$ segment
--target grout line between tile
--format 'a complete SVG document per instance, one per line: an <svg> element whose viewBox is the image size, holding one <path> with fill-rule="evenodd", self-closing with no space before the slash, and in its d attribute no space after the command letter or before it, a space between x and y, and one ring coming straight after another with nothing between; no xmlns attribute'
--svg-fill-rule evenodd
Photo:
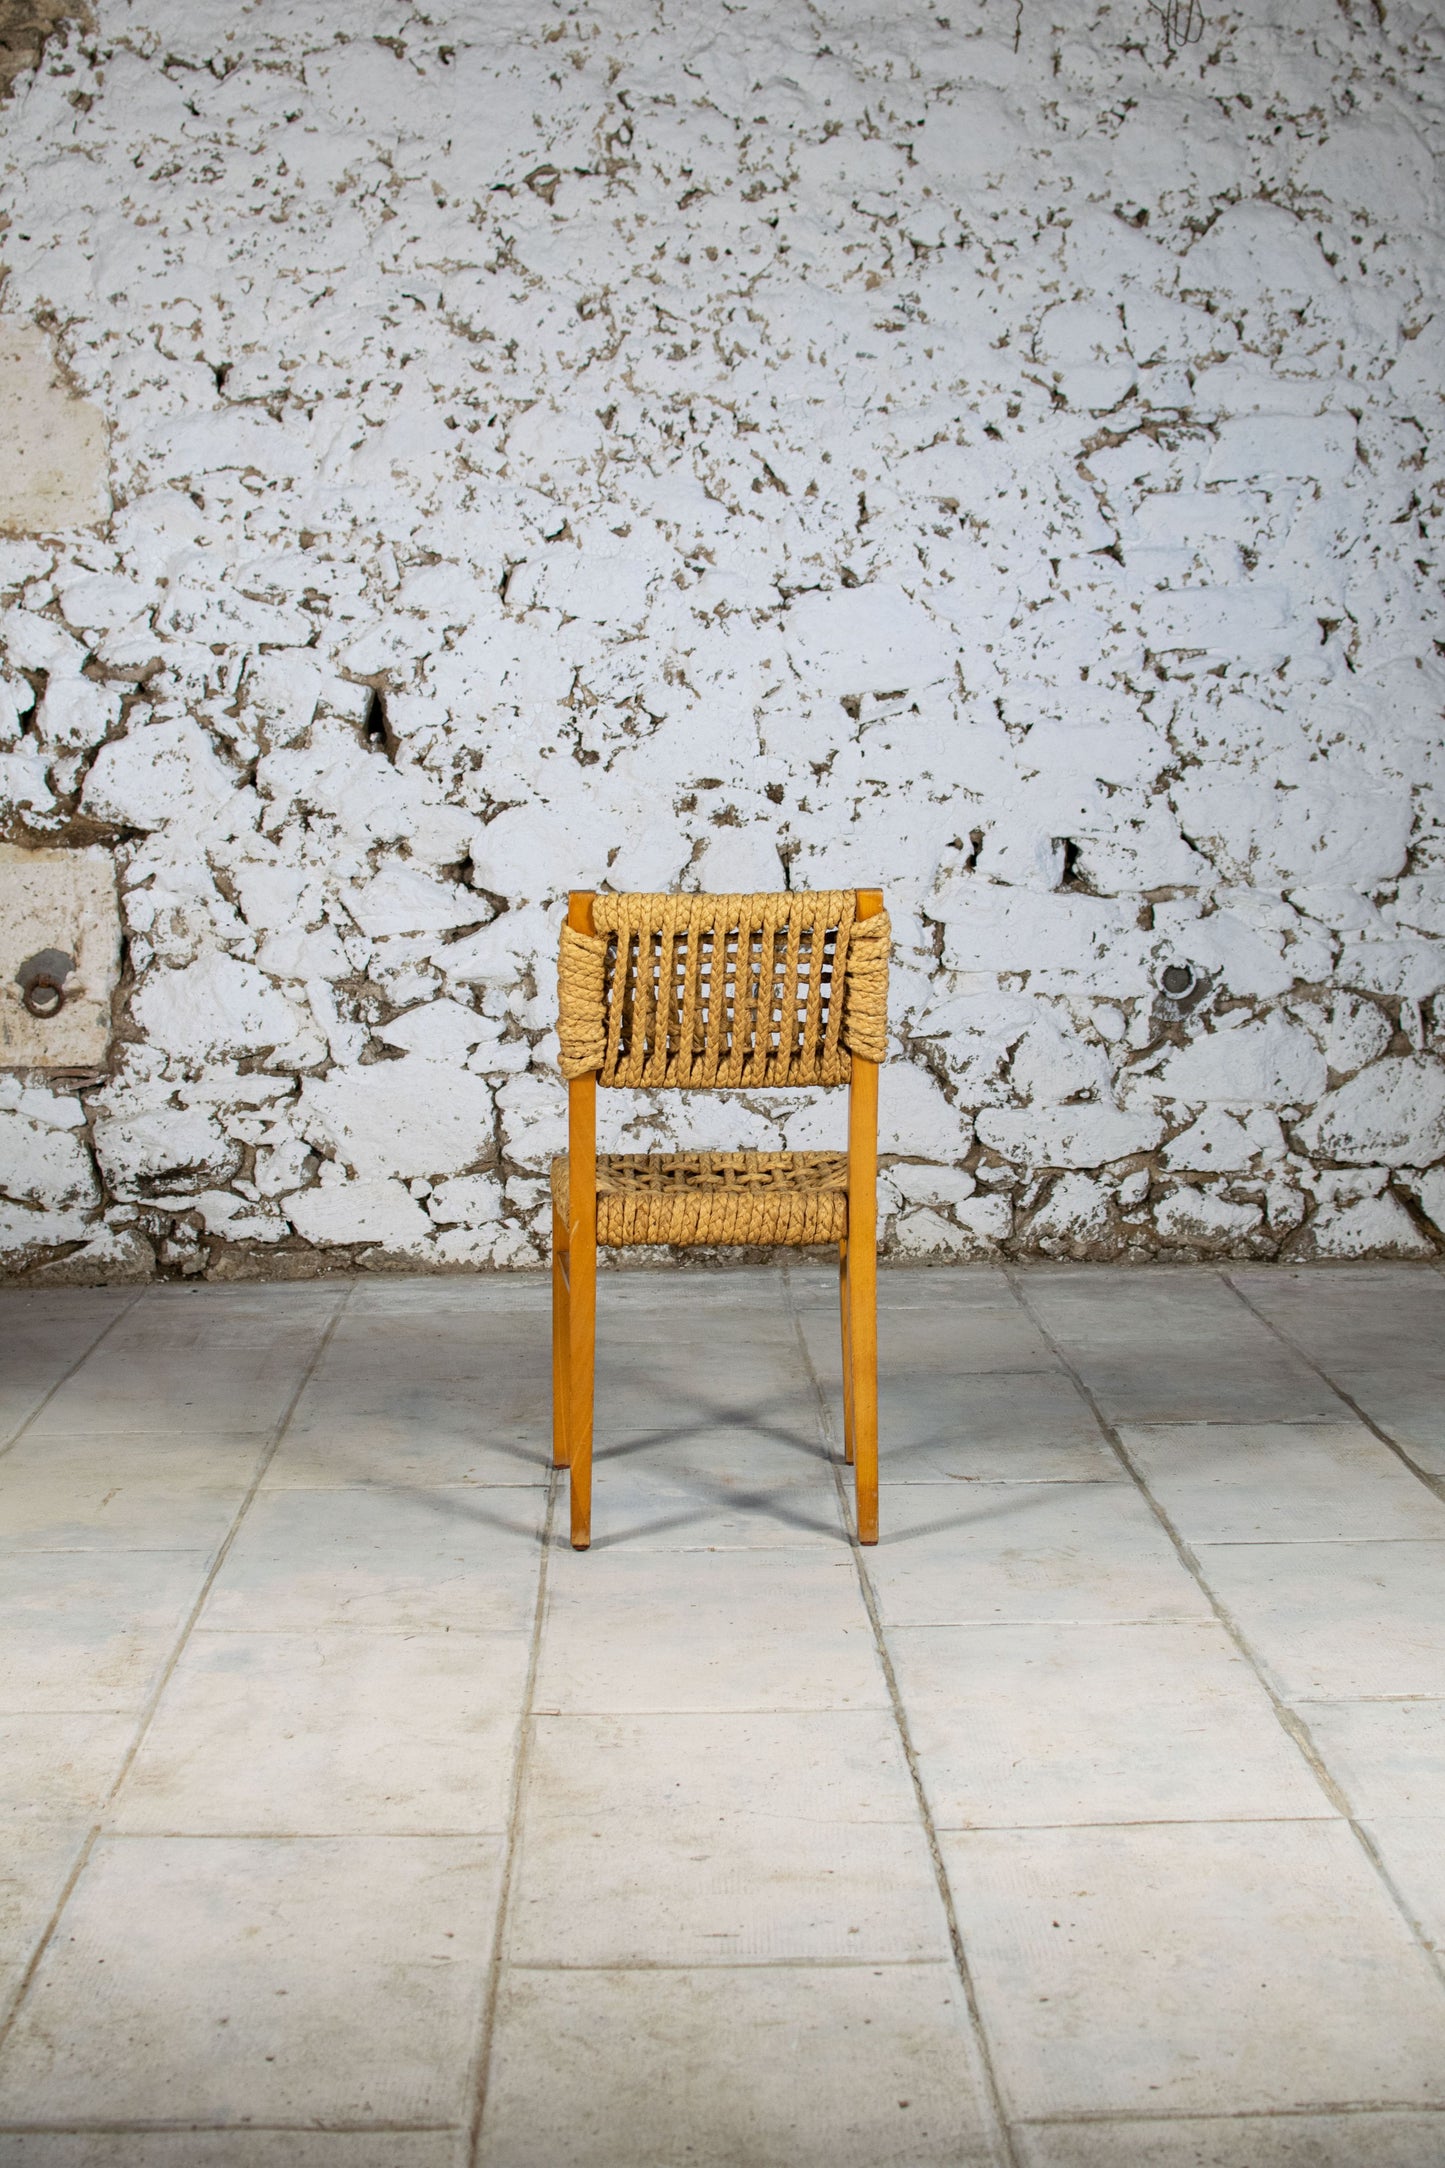
<svg viewBox="0 0 1445 2168"><path fill-rule="evenodd" d="M1243 1307L1270 1332L1273 1337L1318 1376L1378 1441L1384 1445L1437 1497L1445 1497L1445 1477L1435 1476L1418 1464L1411 1456L1322 1365L1318 1362L1244 1292L1229 1271L1221 1269L1218 1276Z"/></svg>
<svg viewBox="0 0 1445 2168"><path fill-rule="evenodd" d="M723 1954L714 1959L698 1958L684 1960L640 1959L576 1963L559 1960L512 1960L508 1968L512 1972L583 1974L671 1973L816 1970L820 1971L943 1970L955 1972L953 1957L836 1957L782 1956L774 1958L746 1958Z"/></svg>
<svg viewBox="0 0 1445 2168"><path fill-rule="evenodd" d="M1445 2105L1438 2101L1383 2099L1311 2102L1276 2108L1186 2110L1144 2107L1139 2109L1115 2108L1025 2116L1015 2119L1024 2128L1068 2128L1078 2126L1144 2125L1157 2122L1186 2124L1213 2123L1240 2124L1280 2122L1286 2123L1306 2118L1398 2114L1445 2116Z"/></svg>
<svg viewBox="0 0 1445 2168"><path fill-rule="evenodd" d="M312 2119L289 2121L247 2119L241 2122L216 2122L197 2119L110 2120L100 2118L59 2122L0 2120L0 2135L94 2136L282 2133L299 2135L317 2132L328 2135L369 2136L448 2134L459 2127L449 2122L390 2120L369 2121Z"/></svg>
<svg viewBox="0 0 1445 2168"><path fill-rule="evenodd" d="M1356 1546L1433 1547L1445 1542L1445 1523L1438 1535L1422 1536L1345 1535L1341 1536L1265 1536L1253 1538L1201 1538L1197 1547L1203 1552L1241 1548L1267 1548L1276 1549L1306 1546Z"/></svg>
<svg viewBox="0 0 1445 2168"><path fill-rule="evenodd" d="M1302 1716L1279 1694L1244 1631L1208 1583L1199 1558L1150 1489L1123 1442L1117 1427L1107 1418L1090 1388L1043 1320L1030 1306L1019 1274L1006 1265L1004 1275L1022 1309L1046 1341L1093 1414L1103 1433L1214 1613L1254 1673L1280 1725L1305 1760L1327 1798L1346 1823L1441 1986L1445 1988L1445 1953L1437 1948L1390 1875L1369 1832L1353 1812L1349 1800L1318 1749Z"/></svg>
<svg viewBox="0 0 1445 2168"><path fill-rule="evenodd" d="M147 1290L143 1285L100 1328L90 1342L46 1392L12 1434L0 1446L0 1457L9 1452L20 1440L60 1389L68 1382L122 1320L129 1316Z"/></svg>
<svg viewBox="0 0 1445 2168"><path fill-rule="evenodd" d="M1252 1813L1201 1815L1186 1814L1066 1819L1050 1823L974 1821L956 1824L939 1822L940 1833L965 1837L980 1833L1030 1835L1046 1831L1103 1830L1130 1828L1187 1828L1289 1827L1312 1828L1323 1822L1335 1822L1345 1819L1332 1808L1323 1808L1317 1815Z"/></svg>
<svg viewBox="0 0 1445 2168"><path fill-rule="evenodd" d="M268 1846L354 1840L370 1843L407 1843L421 1840L476 1841L504 1839L506 1830L501 1826L386 1828L368 1828L355 1825L348 1828L317 1827L308 1829L239 1827L220 1829L116 1828L105 1832L110 1845L144 1844L158 1840L191 1844L265 1842Z"/></svg>
<svg viewBox="0 0 1445 2168"><path fill-rule="evenodd" d="M813 1387L821 1437L828 1450L843 1522L848 1531L862 1599L889 1694L892 1715L903 1752L946 1923L954 1965L966 2007L1000 2155L1009 2168L1020 2168L988 2035L984 2027L976 1987L962 1937L952 1893L874 1591L850 1510L830 1405L811 1357L793 1287L790 1261L785 1257L780 1268L785 1298L805 1372Z"/></svg>
<svg viewBox="0 0 1445 2168"><path fill-rule="evenodd" d="M355 1281L347 1283L274 1430L269 1446L260 1456L228 1530L217 1549L156 1682L139 1713L134 1734L100 1808L97 1819L91 1825L7 2006L0 2018L0 2051L4 2046L27 1993L72 1894L90 1858L113 1800L135 1762L147 1731L192 1630L306 1388L331 1339L355 1287Z"/></svg>
<svg viewBox="0 0 1445 2168"><path fill-rule="evenodd" d="M479 2159L500 1994L505 1945L524 1810L525 1779L534 1737L534 1715L556 1509L564 1472L553 1467L549 1473L547 1509L540 1537L540 1553L530 1652L512 1772L504 1853L494 1935L469 2086L470 2107L464 2149L465 2162L475 2164Z"/></svg>

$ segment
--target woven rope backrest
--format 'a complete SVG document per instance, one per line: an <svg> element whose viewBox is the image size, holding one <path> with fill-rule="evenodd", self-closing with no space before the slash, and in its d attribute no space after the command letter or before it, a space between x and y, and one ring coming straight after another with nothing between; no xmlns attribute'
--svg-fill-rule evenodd
<svg viewBox="0 0 1445 2168"><path fill-rule="evenodd" d="M564 926L559 967L559 1032L562 1073L569 1078L596 1070L601 1085L695 1088L841 1085L849 1080L853 1052L881 1062L885 1052L889 923L885 912L859 921L854 891L733 895L597 895L593 900L594 934Z"/></svg>

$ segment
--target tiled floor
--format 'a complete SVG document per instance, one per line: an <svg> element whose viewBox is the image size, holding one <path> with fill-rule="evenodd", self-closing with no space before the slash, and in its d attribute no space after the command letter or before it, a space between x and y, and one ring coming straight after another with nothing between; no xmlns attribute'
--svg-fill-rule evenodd
<svg viewBox="0 0 1445 2168"><path fill-rule="evenodd" d="M0 1295L0 2163L47 2168L1273 2168L1443 2168L1445 2132L1445 1273L1407 1266L1294 1271L916 1270L883 1278L883 1542L854 1548L836 1454L836 1299L824 1271L612 1275L603 1281L595 1549L574 1556L549 1468L547 1289L531 1278Z"/></svg>

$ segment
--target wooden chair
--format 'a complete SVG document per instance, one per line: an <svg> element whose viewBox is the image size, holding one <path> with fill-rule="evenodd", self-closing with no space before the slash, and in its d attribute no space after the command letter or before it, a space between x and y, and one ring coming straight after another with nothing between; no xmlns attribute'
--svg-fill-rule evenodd
<svg viewBox="0 0 1445 2168"><path fill-rule="evenodd" d="M585 1550L590 1542L597 1244L838 1244L846 1458L855 1465L858 1540L877 1542L876 1191L878 1069L885 1055L889 924L879 890L824 893L727 895L571 894L559 957L559 1063L569 1085L569 1151L552 1162L554 1462L570 1466L571 1544ZM597 1154L596 1089L602 1086L683 1089L833 1087L850 1087L847 1152Z"/></svg>

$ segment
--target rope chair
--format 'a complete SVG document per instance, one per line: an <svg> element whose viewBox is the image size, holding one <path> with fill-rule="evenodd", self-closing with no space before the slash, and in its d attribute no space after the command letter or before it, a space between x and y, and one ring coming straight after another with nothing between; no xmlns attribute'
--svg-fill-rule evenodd
<svg viewBox="0 0 1445 2168"><path fill-rule="evenodd" d="M560 1066L569 1088L569 1151L552 1162L554 1462L571 1467L571 1545L587 1549L590 1535L597 1246L837 1243L840 1263L846 1459L855 1466L858 1540L877 1542L876 1279L877 1072L885 1054L889 922L878 890L805 894L689 895L572 893L558 964ZM596 1149L597 1085L666 1089L850 1087L847 1152L762 1152L599 1155Z"/></svg>

